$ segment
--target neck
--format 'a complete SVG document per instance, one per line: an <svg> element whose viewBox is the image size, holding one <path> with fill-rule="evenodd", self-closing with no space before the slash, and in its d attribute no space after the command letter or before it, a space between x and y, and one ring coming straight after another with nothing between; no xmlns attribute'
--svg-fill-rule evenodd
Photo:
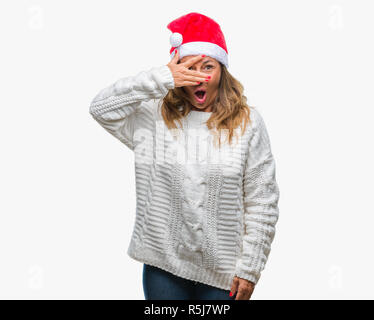
<svg viewBox="0 0 374 320"><path fill-rule="evenodd" d="M213 110L213 109L212 105L210 105L204 108L198 108L192 105L190 105L191 109L191 110L195 111L206 112L212 112Z"/></svg>

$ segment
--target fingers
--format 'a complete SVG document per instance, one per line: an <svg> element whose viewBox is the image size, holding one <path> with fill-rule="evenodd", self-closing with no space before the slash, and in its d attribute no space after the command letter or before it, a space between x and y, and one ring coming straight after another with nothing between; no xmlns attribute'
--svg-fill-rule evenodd
<svg viewBox="0 0 374 320"><path fill-rule="evenodd" d="M170 62L174 64L177 64L179 60L179 50L175 49L174 51L175 53L173 57Z"/></svg>
<svg viewBox="0 0 374 320"><path fill-rule="evenodd" d="M253 292L254 287L248 284L250 283L246 280L239 279L239 284L237 290L237 294L235 300L248 300L250 299Z"/></svg>
<svg viewBox="0 0 374 320"><path fill-rule="evenodd" d="M200 82L189 81L185 81L183 82L182 82L180 86L195 86L199 84L200 84L201 80Z"/></svg>
<svg viewBox="0 0 374 320"><path fill-rule="evenodd" d="M231 296L232 297L236 294L235 300L248 300L251 298L254 288L254 286L248 281L235 276L233 280L232 285L230 290Z"/></svg>
<svg viewBox="0 0 374 320"><path fill-rule="evenodd" d="M182 63L186 68L187 66L187 68L191 66L205 57L202 57L206 55L199 55L195 57L189 59L183 63Z"/></svg>
<svg viewBox="0 0 374 320"><path fill-rule="evenodd" d="M177 64L180 58L179 51L180 50L176 49L176 52L174 56L175 60L176 65Z"/></svg>
<svg viewBox="0 0 374 320"><path fill-rule="evenodd" d="M235 277L234 277L230 291L231 295L232 298L237 292L239 284L239 279Z"/></svg>
<svg viewBox="0 0 374 320"><path fill-rule="evenodd" d="M185 72L186 76L187 75L198 77L201 77L199 78L204 77L202 78L206 79L208 75L202 72L190 70L188 68Z"/></svg>
<svg viewBox="0 0 374 320"><path fill-rule="evenodd" d="M202 76L198 76L184 75L183 79L184 81L199 82L205 82L206 78L207 79L206 75Z"/></svg>
<svg viewBox="0 0 374 320"><path fill-rule="evenodd" d="M177 64L180 59L179 50L176 49L173 57L167 65L168 65L173 75L175 87L188 86L194 86L198 85L202 82L210 80L210 76L205 73L197 71L189 70L190 65L191 65L203 58L201 55L188 59L187 64L186 62Z"/></svg>
<svg viewBox="0 0 374 320"><path fill-rule="evenodd" d="M249 299L249 295L247 291L243 286L239 285L237 294L235 300L247 300Z"/></svg>
<svg viewBox="0 0 374 320"><path fill-rule="evenodd" d="M207 79L206 77L200 77L190 76L183 73L183 72L173 70L173 77L175 82L175 86L177 87L186 86L196 86ZM173 67L171 68L179 68L177 67L171 66Z"/></svg>
<svg viewBox="0 0 374 320"><path fill-rule="evenodd" d="M198 76L193 75L196 74L195 72L192 72L192 76L190 71L187 75L187 73L188 69L187 71L180 72L177 76L178 81L178 85L183 86L195 86L201 83L201 82L205 82L208 79L206 75L202 73L197 72L197 75ZM202 76L199 75L202 74Z"/></svg>

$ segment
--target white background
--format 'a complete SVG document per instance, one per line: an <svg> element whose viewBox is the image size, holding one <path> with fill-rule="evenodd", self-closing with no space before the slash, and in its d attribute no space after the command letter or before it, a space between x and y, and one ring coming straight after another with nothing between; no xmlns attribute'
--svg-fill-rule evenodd
<svg viewBox="0 0 374 320"><path fill-rule="evenodd" d="M217 20L224 33L229 53L229 72L243 84L249 104L257 106L267 125L277 166L277 179L280 189L280 215L269 259L251 299L374 299L373 218L373 124L374 90L373 2L368 0L258 1L79 1L8 1L0 3L1 60L1 105L0 128L1 135L0 210L0 298L8 299L144 299L142 285L142 265L126 255L135 219L135 193L134 154L97 124L89 114L89 104L98 91L120 78L169 62L169 22L189 12L199 12Z"/></svg>

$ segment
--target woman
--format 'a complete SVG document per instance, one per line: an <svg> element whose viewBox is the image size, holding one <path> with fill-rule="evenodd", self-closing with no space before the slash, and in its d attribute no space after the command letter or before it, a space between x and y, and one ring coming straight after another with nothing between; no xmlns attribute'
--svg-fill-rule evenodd
<svg viewBox="0 0 374 320"><path fill-rule="evenodd" d="M143 287L145 299L221 299L249 300L268 258L278 216L279 189L275 177L275 165L265 124L259 112L253 107L247 105L242 86L228 71L228 54L225 40L219 25L209 17L193 12L178 18L167 25L171 32L171 59L169 63L119 80L99 92L90 104L90 113L102 127L135 152L136 194L136 219L130 244L127 252L130 257L143 263Z"/></svg>

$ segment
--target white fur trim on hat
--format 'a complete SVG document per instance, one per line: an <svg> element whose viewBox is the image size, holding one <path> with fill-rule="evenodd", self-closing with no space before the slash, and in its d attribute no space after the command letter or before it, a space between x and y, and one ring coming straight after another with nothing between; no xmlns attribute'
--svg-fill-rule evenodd
<svg viewBox="0 0 374 320"><path fill-rule="evenodd" d="M180 45L178 49L180 57L181 58L185 56L194 55L205 54L219 61L223 64L228 68L228 57L227 53L224 49L217 45L213 43L207 42L190 42ZM171 54L171 58L173 58L175 53L175 49ZM172 47L178 47L177 45Z"/></svg>

